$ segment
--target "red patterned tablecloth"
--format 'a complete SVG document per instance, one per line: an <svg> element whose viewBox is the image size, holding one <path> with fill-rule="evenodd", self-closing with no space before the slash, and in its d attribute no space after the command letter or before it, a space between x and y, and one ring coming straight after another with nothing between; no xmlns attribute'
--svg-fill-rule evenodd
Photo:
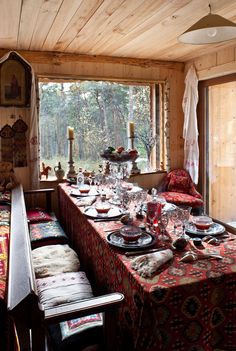
<svg viewBox="0 0 236 351"><path fill-rule="evenodd" d="M10 192L5 193L0 193L0 350L10 350L10 342L11 338L10 333L10 322L7 313L6 301L7 291L7 277L8 261L8 257L10 226L10 219L11 209L10 205L3 203L6 201L10 201Z"/></svg>
<svg viewBox="0 0 236 351"><path fill-rule="evenodd" d="M62 223L71 239L73 245L78 252L82 263L102 292L118 291L125 295L125 302L119 310L119 317L117 321L117 339L113 350L146 351L162 350L169 351L191 351L236 350L236 241L233 236L220 244L220 246L211 246L211 250L219 253L223 256L223 260L201 260L191 263L178 262L182 253L175 253L172 261L166 264L150 279L145 279L139 276L131 267L132 259L125 256L123 251L110 246L106 240L107 230L115 229L119 224L112 222L95 223L83 214L83 210L76 205L77 199L70 196L71 187L66 184L59 184L59 192L60 212Z"/></svg>
<svg viewBox="0 0 236 351"><path fill-rule="evenodd" d="M9 232L10 234L10 205L1 205L0 203L0 299L3 300L5 299L6 291L7 272L8 258Z"/></svg>

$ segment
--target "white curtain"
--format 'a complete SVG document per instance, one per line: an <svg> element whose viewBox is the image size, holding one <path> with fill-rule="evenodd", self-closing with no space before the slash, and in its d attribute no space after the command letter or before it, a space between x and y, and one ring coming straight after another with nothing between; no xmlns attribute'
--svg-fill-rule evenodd
<svg viewBox="0 0 236 351"><path fill-rule="evenodd" d="M194 183L197 184L199 175L199 155L198 136L197 113L196 109L198 101L198 79L195 68L194 66L191 66L188 71L185 80L185 89L182 106L183 107L184 117L183 138L185 139L184 144L184 167L190 174Z"/></svg>
<svg viewBox="0 0 236 351"><path fill-rule="evenodd" d="M30 183L30 187L34 189L39 188L39 142L38 138L39 134L38 127L38 102L37 85L35 75L30 63L25 60L20 54L15 51L10 51L0 59L0 63L2 63L9 58L10 54L14 52L24 61L30 66L31 70L31 74L32 76L30 108L26 107L25 109L26 113L29 111L30 114L29 131L28 147L29 151L29 163Z"/></svg>

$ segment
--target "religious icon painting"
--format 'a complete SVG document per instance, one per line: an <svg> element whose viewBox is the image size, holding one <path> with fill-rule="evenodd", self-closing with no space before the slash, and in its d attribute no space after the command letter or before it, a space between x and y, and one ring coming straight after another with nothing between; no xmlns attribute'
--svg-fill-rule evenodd
<svg viewBox="0 0 236 351"><path fill-rule="evenodd" d="M13 138L15 133L11 127L7 124L1 129L0 133L1 141L1 155L2 161L9 162L13 162Z"/></svg>
<svg viewBox="0 0 236 351"><path fill-rule="evenodd" d="M14 157L13 161L14 167L26 167L27 165L27 145L26 134L25 134L28 128L27 124L20 118L13 124L12 128L14 132Z"/></svg>
<svg viewBox="0 0 236 351"><path fill-rule="evenodd" d="M24 106L26 107L30 105L31 76L31 69L29 65L14 52L9 55L9 57L4 62L0 64L0 105L5 106Z"/></svg>

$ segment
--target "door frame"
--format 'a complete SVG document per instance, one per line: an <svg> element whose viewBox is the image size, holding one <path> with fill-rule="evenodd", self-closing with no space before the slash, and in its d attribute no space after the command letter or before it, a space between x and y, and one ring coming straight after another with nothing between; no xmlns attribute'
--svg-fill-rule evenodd
<svg viewBox="0 0 236 351"><path fill-rule="evenodd" d="M200 81L198 85L199 101L197 108L197 114L199 130L199 189L204 199L205 207L205 211L209 214L209 197L208 193L207 188L209 182L208 165L208 143L209 141L207 137L208 135L209 116L208 115L208 89L210 86L222 84L234 81L236 81L236 73L232 74L214 78ZM232 227L216 218L214 218L214 221L223 224L227 230L235 234L236 234L236 228Z"/></svg>

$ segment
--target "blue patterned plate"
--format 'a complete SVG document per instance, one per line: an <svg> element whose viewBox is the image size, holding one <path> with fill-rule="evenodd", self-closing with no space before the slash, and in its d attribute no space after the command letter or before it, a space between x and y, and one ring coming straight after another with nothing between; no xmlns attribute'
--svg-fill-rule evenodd
<svg viewBox="0 0 236 351"><path fill-rule="evenodd" d="M209 236L207 235L213 236L221 234L225 232L225 227L222 225L217 223L213 223L208 230L201 230L196 228L196 227L193 223L189 222L186 226L185 228L188 233L199 236Z"/></svg>

